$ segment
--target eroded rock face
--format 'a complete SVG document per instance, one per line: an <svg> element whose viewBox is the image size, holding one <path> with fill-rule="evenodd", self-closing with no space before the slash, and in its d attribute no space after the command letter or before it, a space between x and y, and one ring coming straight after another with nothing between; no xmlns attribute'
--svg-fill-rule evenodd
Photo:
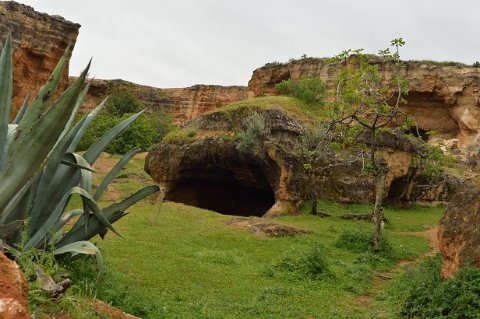
<svg viewBox="0 0 480 319"><path fill-rule="evenodd" d="M37 12L31 7L11 1L0 1L0 47L5 42L7 35L11 33L14 47L13 58L13 111L18 110L28 94L35 95L40 87L47 81L50 75L67 46L70 42L72 51L81 25L70 22L59 16L51 16L47 14ZM63 91L68 86L68 64L61 81L59 89Z"/></svg>
<svg viewBox="0 0 480 319"><path fill-rule="evenodd" d="M227 112L220 111L206 114L185 123L182 127L196 130L197 135L194 140L161 143L150 149L145 162L145 170L155 181L166 189L166 199L229 214L241 215L274 216L287 212L291 214L298 212L298 205L301 200L309 198L312 185L310 177L306 176L302 160L294 151L304 130L303 124L283 110L275 109L266 109L261 112L266 126L271 133L269 139L275 140L276 147L267 146L258 153L238 150L233 135L241 128L242 120L246 115L242 110ZM374 179L363 171L363 162L359 157L352 160L340 159L331 151L328 155L330 164L327 169L319 170L315 177L317 192L321 198L348 203L368 203L374 201ZM407 140L392 135L382 138L381 146L388 168L386 198L404 201L411 198L414 187L409 187L411 170L411 153L416 151L418 146ZM424 200L439 200L432 191L432 197Z"/></svg>
<svg viewBox="0 0 480 319"><path fill-rule="evenodd" d="M467 183L456 194L448 206L441 220L438 232L439 244L439 248L442 255L442 276L449 278L453 277L455 272L462 266L469 262L473 266L480 267L480 189L472 183Z"/></svg>
<svg viewBox="0 0 480 319"><path fill-rule="evenodd" d="M240 120L235 114L227 115L221 112L215 112L186 123L186 127L197 129L201 137L190 143L162 143L150 150L145 162L145 169L155 181L166 188L167 199L226 213L263 216L267 211L271 215L287 211L295 213L297 209L297 203L302 197L301 183L297 176L301 176L302 165L277 151L270 150L261 154L254 154L238 151L231 137L233 128ZM284 135L287 140L289 136L297 136L303 128L281 110L267 110L264 114L266 125L280 135Z"/></svg>
<svg viewBox="0 0 480 319"><path fill-rule="evenodd" d="M163 89L135 84L121 80L93 80L90 87L86 100L82 106L83 111L91 110L107 96L109 89L121 87L130 91L148 106L147 112L151 114L161 111L171 115L175 124L179 124L192 119L202 114L216 109L237 101L245 99L247 88L243 86L196 85L185 88L171 88ZM71 76L70 81L73 82L76 78Z"/></svg>
<svg viewBox="0 0 480 319"><path fill-rule="evenodd" d="M31 318L28 312L28 286L24 277L16 263L10 260L2 253L0 253L0 318L5 319L24 319Z"/></svg>
<svg viewBox="0 0 480 319"><path fill-rule="evenodd" d="M458 138L459 146L463 148L477 141L480 135L480 68L461 65L455 66L443 66L439 64L415 62L408 61L402 75L408 79L410 92L406 98L408 104L401 106L402 110L414 116L421 130L435 130L442 138L447 139ZM276 95L275 84L288 79L298 79L304 76L320 78L330 84L335 75L335 69L324 59L307 58L280 65L270 65L255 70L248 85L248 97L254 97ZM383 78L387 81L392 77L391 70L381 70Z"/></svg>

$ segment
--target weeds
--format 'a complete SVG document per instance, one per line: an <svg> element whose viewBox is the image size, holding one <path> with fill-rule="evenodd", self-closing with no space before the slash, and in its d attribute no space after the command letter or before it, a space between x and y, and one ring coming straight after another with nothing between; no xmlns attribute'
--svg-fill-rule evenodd
<svg viewBox="0 0 480 319"><path fill-rule="evenodd" d="M380 258L387 260L396 260L394 249L385 236L381 237L378 247L374 248L371 243L371 236L370 232L363 230L345 230L340 236L338 240L334 243L336 247L348 250L353 252L362 253L357 259L361 262L377 262L382 261Z"/></svg>
<svg viewBox="0 0 480 319"><path fill-rule="evenodd" d="M303 252L298 256L288 256L271 266L267 267L266 274L268 276L274 277L282 274L299 279L312 279L314 280L332 276L330 269L325 247L318 243L314 243L304 252Z"/></svg>

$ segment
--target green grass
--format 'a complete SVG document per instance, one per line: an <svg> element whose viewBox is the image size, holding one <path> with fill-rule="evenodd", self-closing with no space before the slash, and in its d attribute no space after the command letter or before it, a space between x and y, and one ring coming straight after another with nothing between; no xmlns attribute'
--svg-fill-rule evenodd
<svg viewBox="0 0 480 319"><path fill-rule="evenodd" d="M293 97L279 96L271 96L267 97L264 97L248 99L233 103L221 108L215 110L211 112L236 113L240 111L259 111L267 109L284 109L286 112L302 121L306 122L322 120L326 118L328 114L326 109L316 105L309 105Z"/></svg>
<svg viewBox="0 0 480 319"><path fill-rule="evenodd" d="M115 224L124 239L109 233L106 240L97 242L104 256L108 270L104 281L97 285L90 293L127 311L145 318L361 318L394 318L375 303L367 308L355 302L359 295L367 294L372 287L376 273L386 271L394 267L399 260L412 260L428 250L428 240L404 233L408 231L423 230L426 225L436 224L441 216L442 208L386 209L385 213L390 222L384 232L395 252L394 258L386 258L370 253L353 252L335 245L342 234L360 229L369 232L371 225L364 221L345 221L338 217L341 213L369 211L370 205L349 205L330 202L320 202L319 210L333 214L328 218L321 218L307 214L310 207L302 206L302 215L277 218L283 223L312 231L312 234L291 238L257 238L245 229L225 225L223 221L233 217L170 202L163 205L158 223L154 223L156 209L150 198L127 210L130 214ZM311 277L285 271L275 266L287 260L302 261L316 243L321 243L322 255L328 263L328 276ZM137 178L114 184L123 195L140 187L141 183ZM143 161L137 158L120 174L131 173L142 174Z"/></svg>

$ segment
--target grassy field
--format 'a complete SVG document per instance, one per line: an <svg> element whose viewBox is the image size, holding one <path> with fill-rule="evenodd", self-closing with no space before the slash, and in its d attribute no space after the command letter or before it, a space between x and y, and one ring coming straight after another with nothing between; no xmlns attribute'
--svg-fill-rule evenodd
<svg viewBox="0 0 480 319"><path fill-rule="evenodd" d="M389 222L384 230L393 250L386 254L354 250L338 245L339 238L346 235L368 235L370 224L363 221L344 221L337 216L344 213L369 211L369 205L347 205L321 201L319 209L334 216L322 218L307 214L308 207L303 207L304 214L279 218L275 221L312 231L308 234L294 238L259 238L246 229L224 224L232 217L205 210L169 202L163 205L156 224L157 208L153 197L131 208L128 216L115 224L124 239L109 233L106 240L97 242L104 256L108 270L101 284L90 284L90 293L126 311L144 318L387 318L397 318L382 301L362 302L362 298L370 294L378 281L377 274L390 270L401 260L412 260L428 250L428 240L406 233L425 229L437 223L442 214L443 208L418 208L413 210L385 209ZM122 174L128 178L119 178L110 192L111 196L124 195L151 181L142 170L143 158L135 158ZM281 265L308 260L316 261L321 257L328 261L328 273L314 276Z"/></svg>

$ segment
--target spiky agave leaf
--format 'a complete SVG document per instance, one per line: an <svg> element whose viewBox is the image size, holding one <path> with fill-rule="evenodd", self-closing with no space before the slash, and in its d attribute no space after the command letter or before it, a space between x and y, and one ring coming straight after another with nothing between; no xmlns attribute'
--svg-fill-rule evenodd
<svg viewBox="0 0 480 319"><path fill-rule="evenodd" d="M12 50L11 37L9 33L4 47L0 56L0 172L5 164L7 149L7 142L8 128L11 104L12 96L13 79L12 72Z"/></svg>
<svg viewBox="0 0 480 319"><path fill-rule="evenodd" d="M65 236L56 243L57 248L81 240L87 240L102 232L106 229L105 225L103 224L95 218L83 214L72 228ZM124 211L129 207L148 196L159 191L159 187L155 185L145 187L118 203L113 204L107 207L102 209L103 214L112 224L116 221L125 216ZM84 234L84 228L85 218L90 218L88 228L88 232Z"/></svg>
<svg viewBox="0 0 480 319"><path fill-rule="evenodd" d="M41 169L46 164L46 160L59 139L65 134L65 127L69 121L76 105L77 99L90 66L88 66L74 84L63 93L53 107L44 112L40 119L38 119L28 128L28 124L23 126L29 129L25 132L21 130L22 125L29 114L29 109L17 128L17 133L10 145L6 154L4 168L0 173L0 179L2 179L0 186L0 214L2 219L11 212L4 210L12 198L23 188L27 185L33 183L33 178Z"/></svg>

